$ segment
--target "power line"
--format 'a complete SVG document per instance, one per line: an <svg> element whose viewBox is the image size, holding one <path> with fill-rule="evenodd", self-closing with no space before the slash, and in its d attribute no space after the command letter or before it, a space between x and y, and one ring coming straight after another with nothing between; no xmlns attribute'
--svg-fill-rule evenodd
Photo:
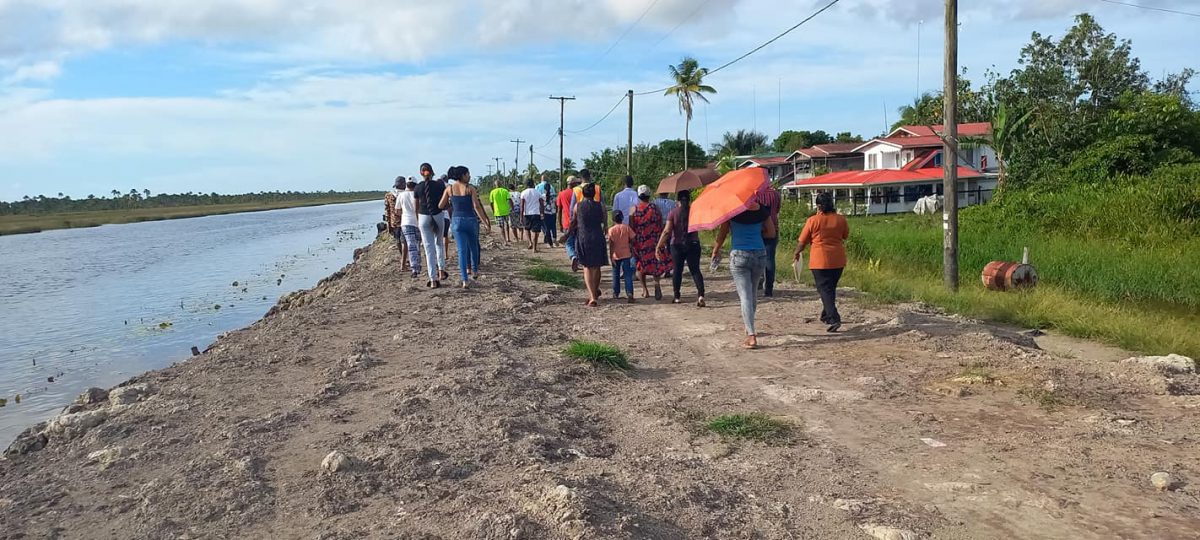
<svg viewBox="0 0 1200 540"><path fill-rule="evenodd" d="M620 35L614 43L609 46L601 56L600 59L604 58L630 33L657 4L660 0L654 0L631 25L626 28L624 32Z"/></svg>
<svg viewBox="0 0 1200 540"><path fill-rule="evenodd" d="M544 144L537 147L538 150L547 146L553 142L554 138L558 136L558 132L556 129Z"/></svg>
<svg viewBox="0 0 1200 540"><path fill-rule="evenodd" d="M1187 12L1165 8L1122 2L1114 0L1100 0L1102 2L1130 7L1155 11L1164 12L1188 16L1195 17L1200 17L1200 13L1195 13Z"/></svg>
<svg viewBox="0 0 1200 540"><path fill-rule="evenodd" d="M656 47L668 38L677 30L689 21L712 1L710 0L704 0L687 16L677 24L674 27L651 46L652 49Z"/></svg>
<svg viewBox="0 0 1200 540"><path fill-rule="evenodd" d="M744 54L714 69L708 71L706 75L711 75L724 69L746 58L764 48L800 27L836 4L841 0L831 0L828 4L808 16L793 26ZM635 93L635 95L645 95L665 92L672 87L668 86L660 89L649 91Z"/></svg>
<svg viewBox="0 0 1200 540"><path fill-rule="evenodd" d="M597 126L606 119L623 103L627 96L623 95L620 99L604 116L588 127L581 130L566 130L567 133L577 134L585 132Z"/></svg>

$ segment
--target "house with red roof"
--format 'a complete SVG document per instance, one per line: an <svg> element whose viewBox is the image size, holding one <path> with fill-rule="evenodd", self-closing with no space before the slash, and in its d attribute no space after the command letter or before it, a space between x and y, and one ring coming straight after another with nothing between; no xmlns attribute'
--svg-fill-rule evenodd
<svg viewBox="0 0 1200 540"><path fill-rule="evenodd" d="M900 126L887 135L859 144L852 150L861 156L861 170L832 171L826 174L797 179L782 186L802 199L812 201L819 192L832 192L840 207L853 214L886 214L912 211L920 198L943 195L943 145L941 126ZM990 199L996 184L998 165L994 151L988 143L991 130L990 123L959 124L958 189L960 207L983 203Z"/></svg>
<svg viewBox="0 0 1200 540"><path fill-rule="evenodd" d="M856 149L863 143L832 143L818 145L797 150L787 158L793 165L793 180L809 178L823 173L862 170L864 165L862 152Z"/></svg>

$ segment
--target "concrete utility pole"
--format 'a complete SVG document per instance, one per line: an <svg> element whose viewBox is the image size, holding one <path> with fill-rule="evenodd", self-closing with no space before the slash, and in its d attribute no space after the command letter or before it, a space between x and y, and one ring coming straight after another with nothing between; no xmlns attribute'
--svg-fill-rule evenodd
<svg viewBox="0 0 1200 540"><path fill-rule="evenodd" d="M957 179L958 149L957 110L957 51L958 43L957 0L945 0L945 41L944 64L944 117L945 123L943 136L944 202L943 224L944 228L943 250L944 280L945 286L951 291L957 291L959 286L958 251L958 202Z"/></svg>
<svg viewBox="0 0 1200 540"><path fill-rule="evenodd" d="M528 141L526 141L519 139L509 141L516 144L516 149L514 163L514 181L519 182L519 166L520 144Z"/></svg>
<svg viewBox="0 0 1200 540"><path fill-rule="evenodd" d="M560 164L559 171L560 189L565 189L566 183L564 172L564 132L565 110L565 101L570 100L575 100L575 97L551 96L548 99L560 100L560 126L558 131L560 139Z"/></svg>
<svg viewBox="0 0 1200 540"><path fill-rule="evenodd" d="M633 132L634 96L633 90L627 90L628 110L628 127L627 131L628 135L627 140L627 164L626 171L627 175L631 175L633 144Z"/></svg>
<svg viewBox="0 0 1200 540"><path fill-rule="evenodd" d="M534 147L531 143L529 147L530 157L530 161L529 161L531 168L531 170L534 162Z"/></svg>

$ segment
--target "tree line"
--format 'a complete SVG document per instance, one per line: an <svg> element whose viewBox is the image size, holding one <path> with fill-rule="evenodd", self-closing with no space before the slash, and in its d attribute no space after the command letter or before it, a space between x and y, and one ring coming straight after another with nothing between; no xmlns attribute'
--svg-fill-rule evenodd
<svg viewBox="0 0 1200 540"><path fill-rule="evenodd" d="M9 202L0 201L0 215L28 215L73 212L119 210L231 204L273 203L301 201L343 200L353 198L365 199L383 196L382 191L363 191L341 192L332 190L323 192L276 191L228 195L215 193L152 194L148 189L139 190L133 189L124 193L114 188L107 197L90 194L85 198L75 199L60 192L51 198L44 195L24 196L22 200Z"/></svg>

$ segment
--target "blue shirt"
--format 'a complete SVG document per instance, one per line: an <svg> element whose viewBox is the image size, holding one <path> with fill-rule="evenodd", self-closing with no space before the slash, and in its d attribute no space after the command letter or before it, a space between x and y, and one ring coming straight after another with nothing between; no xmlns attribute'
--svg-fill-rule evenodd
<svg viewBox="0 0 1200 540"><path fill-rule="evenodd" d="M731 245L733 250L750 251L765 250L765 245L762 236L763 223L743 224L732 221L730 222L732 242Z"/></svg>
<svg viewBox="0 0 1200 540"><path fill-rule="evenodd" d="M633 209L637 204L638 200L636 190L627 187L614 196L612 209L621 211L623 215L627 216L631 215Z"/></svg>
<svg viewBox="0 0 1200 540"><path fill-rule="evenodd" d="M555 202L557 193L555 191L550 185L548 181L544 181L536 186L536 188L546 199L545 214L555 214Z"/></svg>
<svg viewBox="0 0 1200 540"><path fill-rule="evenodd" d="M663 197L659 197L652 201L665 219L677 206L676 202L670 199Z"/></svg>

